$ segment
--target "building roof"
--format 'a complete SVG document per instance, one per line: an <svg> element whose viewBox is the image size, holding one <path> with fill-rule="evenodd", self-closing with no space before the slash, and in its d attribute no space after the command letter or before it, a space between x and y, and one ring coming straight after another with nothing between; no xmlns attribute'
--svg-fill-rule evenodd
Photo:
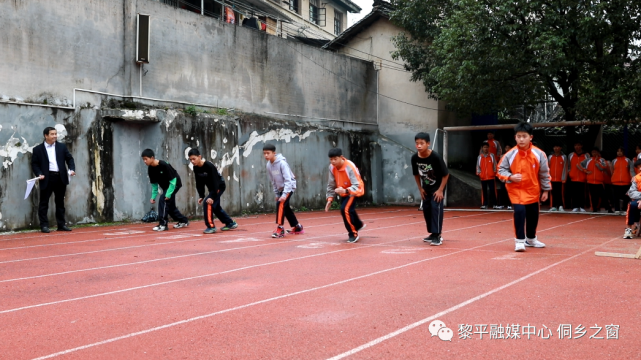
<svg viewBox="0 0 641 360"><path fill-rule="evenodd" d="M343 32L338 36L323 46L323 49L336 51L342 47L354 37L377 21L382 18L389 20L391 11L394 9L389 3L381 0L376 0L371 12Z"/></svg>
<svg viewBox="0 0 641 360"><path fill-rule="evenodd" d="M346 8L348 12L354 13L358 13L363 9L350 0L333 0L336 2L342 5Z"/></svg>

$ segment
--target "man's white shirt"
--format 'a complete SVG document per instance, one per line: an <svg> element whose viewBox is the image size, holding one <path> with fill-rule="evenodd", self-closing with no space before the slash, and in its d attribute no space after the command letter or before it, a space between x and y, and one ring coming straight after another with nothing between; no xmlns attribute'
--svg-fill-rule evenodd
<svg viewBox="0 0 641 360"><path fill-rule="evenodd" d="M59 168L56 160L55 143L55 141L53 144L49 145L49 144L45 142L45 146L47 153L49 161L49 171L55 172L59 172Z"/></svg>

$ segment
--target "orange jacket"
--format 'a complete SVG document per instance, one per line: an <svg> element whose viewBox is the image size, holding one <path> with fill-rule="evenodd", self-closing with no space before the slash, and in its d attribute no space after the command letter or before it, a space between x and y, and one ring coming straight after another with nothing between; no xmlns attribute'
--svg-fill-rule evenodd
<svg viewBox="0 0 641 360"><path fill-rule="evenodd" d="M607 165L604 159L600 157L596 157L594 158L588 158L581 162L578 166L579 170L584 170L590 172L590 174L586 174L587 183L592 184L604 184L604 172L608 171L607 169Z"/></svg>
<svg viewBox="0 0 641 360"><path fill-rule="evenodd" d="M332 201L336 194L335 189L341 187L349 191L345 194L341 194L342 197L353 196L358 197L364 195L364 185L360 175L359 171L353 162L342 157L345 161L341 167L337 168L330 164L329 169L329 179L327 189L327 199Z"/></svg>
<svg viewBox="0 0 641 360"><path fill-rule="evenodd" d="M478 157L477 161L476 172L480 177L481 181L489 180L493 180L496 176L497 164L495 160L496 159L494 155L490 153L486 155L483 154Z"/></svg>
<svg viewBox="0 0 641 360"><path fill-rule="evenodd" d="M586 179L586 174L579 169L578 166L583 161L590 158L590 155L586 153L580 154L582 155L577 155L576 152L572 152L568 158L568 174L571 181L578 182L586 182L587 178Z"/></svg>
<svg viewBox="0 0 641 360"><path fill-rule="evenodd" d="M612 185L626 186L630 185L632 177L636 176L635 175L633 162L625 156L621 156L614 159L611 163L610 167L612 175Z"/></svg>
<svg viewBox="0 0 641 360"><path fill-rule="evenodd" d="M550 170L551 182L562 182L566 181L567 177L567 157L563 154L558 156L553 154L548 157L548 161Z"/></svg>
<svg viewBox="0 0 641 360"><path fill-rule="evenodd" d="M494 155L495 159L499 159L503 156L501 144L496 140L487 140L489 145L489 149L488 152ZM479 155L482 155L482 148L479 152Z"/></svg>
<svg viewBox="0 0 641 360"><path fill-rule="evenodd" d="M538 148L530 144L528 149L522 150L517 146L506 153L499 165L499 178L506 182L506 186L510 199L513 204L517 204L526 205L538 202L541 190L547 191L551 190L548 160L545 153ZM513 182L508 179L514 174L521 174L522 178L521 182Z"/></svg>

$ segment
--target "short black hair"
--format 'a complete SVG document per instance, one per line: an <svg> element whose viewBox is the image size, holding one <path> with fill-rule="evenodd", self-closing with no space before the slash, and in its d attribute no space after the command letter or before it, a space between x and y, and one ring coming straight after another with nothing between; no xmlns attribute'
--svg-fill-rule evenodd
<svg viewBox="0 0 641 360"><path fill-rule="evenodd" d="M524 132L528 133L530 135L534 134L533 133L533 128L531 124L526 122L524 122L522 121L517 124L514 129L515 133Z"/></svg>
<svg viewBox="0 0 641 360"><path fill-rule="evenodd" d="M574 143L575 147L577 144L583 146L583 144L580 140L576 140Z"/></svg>
<svg viewBox="0 0 641 360"><path fill-rule="evenodd" d="M600 153L601 153L601 150L597 147L596 146L592 148L591 151L596 151Z"/></svg>
<svg viewBox="0 0 641 360"><path fill-rule="evenodd" d="M558 147L556 146L563 148L563 144L562 143L557 141L558 142L554 142L553 147Z"/></svg>
<svg viewBox="0 0 641 360"><path fill-rule="evenodd" d="M271 144L265 144L263 147L263 151L271 151L275 152L276 150L276 149L275 145Z"/></svg>
<svg viewBox="0 0 641 360"><path fill-rule="evenodd" d="M424 132L420 132L415 135L415 141L421 139L427 142L430 142L430 135L427 133Z"/></svg>
<svg viewBox="0 0 641 360"><path fill-rule="evenodd" d="M54 130L55 131L57 130L53 127L47 127L43 130L43 134L44 136L49 135L50 131Z"/></svg>
<svg viewBox="0 0 641 360"><path fill-rule="evenodd" d="M195 156L199 156L201 155L198 149L197 148L193 148L191 149L190 149L188 153L188 157Z"/></svg>
<svg viewBox="0 0 641 360"><path fill-rule="evenodd" d="M486 139L485 142L484 140L481 146L483 146L481 147L488 146L489 148L489 143Z"/></svg>
<svg viewBox="0 0 641 360"><path fill-rule="evenodd" d="M154 151L151 149L146 149L142 151L141 156L142 157L146 157L150 158L155 157Z"/></svg>
<svg viewBox="0 0 641 360"><path fill-rule="evenodd" d="M328 153L328 157L333 158L331 157L335 157L342 156L343 155L342 150L343 149L337 148L331 148Z"/></svg>
<svg viewBox="0 0 641 360"><path fill-rule="evenodd" d="M634 166L637 167L641 166L641 159L637 159L634 163Z"/></svg>

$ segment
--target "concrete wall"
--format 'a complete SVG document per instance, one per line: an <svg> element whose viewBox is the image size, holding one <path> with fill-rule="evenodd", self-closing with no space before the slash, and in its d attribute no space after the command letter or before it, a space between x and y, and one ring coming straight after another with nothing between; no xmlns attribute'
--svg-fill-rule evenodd
<svg viewBox="0 0 641 360"><path fill-rule="evenodd" d="M27 179L33 177L30 165L31 149L42 140L41 129L48 125L58 127L61 141L65 143L74 157L78 175L73 178L66 194L67 219L71 224L140 219L152 206L149 202L151 191L147 175L147 169L139 155L144 148L152 148L159 158L170 162L177 170L184 184L177 196L179 207L185 215L200 217L202 212L196 202L198 194L186 154L190 148L198 148L207 158L218 166L226 180L227 190L223 196L223 206L231 213L273 211L274 197L268 180L261 148L265 142L275 143L278 151L284 154L297 178L298 188L291 202L294 207L320 208L324 206L329 163L326 154L329 148L339 146L359 166L366 185L366 194L359 202L372 202L371 152L366 144L372 143L373 133L349 131L267 118L257 115L222 116L209 114L187 115L178 110L157 110L159 123L135 123L107 120L102 117L103 109L89 108L76 111L7 104L0 104L0 113L3 117L0 142L5 144L0 150L4 162L0 172L0 230L38 227L37 213L38 191L37 187L27 200L23 200ZM50 205L49 218L54 218L53 196Z"/></svg>
<svg viewBox="0 0 641 360"><path fill-rule="evenodd" d="M18 0L0 2L0 47L3 57L0 67L0 97L29 100L40 103L71 103L73 87L106 92L204 104L262 114L270 112L372 123L376 122L376 109L368 104L375 103L376 79L374 70L368 63L226 23L151 0L106 1L102 0ZM141 67L135 63L136 13L150 14L152 21L150 64L145 65L141 91Z"/></svg>

